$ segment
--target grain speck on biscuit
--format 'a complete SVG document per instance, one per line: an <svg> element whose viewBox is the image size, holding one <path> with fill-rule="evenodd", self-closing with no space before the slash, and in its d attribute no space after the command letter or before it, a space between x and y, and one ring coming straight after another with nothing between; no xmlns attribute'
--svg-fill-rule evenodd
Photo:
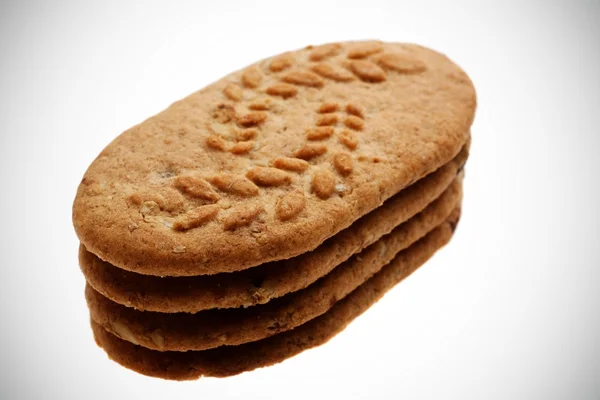
<svg viewBox="0 0 600 400"><path fill-rule="evenodd" d="M322 199L326 199L330 197L333 193L335 189L335 177L332 172L326 169L320 169L314 173L312 180L312 190L318 197Z"/></svg>
<svg viewBox="0 0 600 400"><path fill-rule="evenodd" d="M247 179L245 177L228 173L224 173L207 178L209 179L207 180L223 192L239 195L245 197L252 197L258 195L259 189L256 185Z"/></svg>
<svg viewBox="0 0 600 400"><path fill-rule="evenodd" d="M175 178L174 183L175 187L184 193L190 196L199 198L213 202L219 201L220 197L219 195L207 181L200 177L195 175L182 175Z"/></svg>
<svg viewBox="0 0 600 400"><path fill-rule="evenodd" d="M287 83L277 83L270 86L266 89L266 93L273 96L277 96L281 97L285 99L295 96L299 90L295 86Z"/></svg>
<svg viewBox="0 0 600 400"><path fill-rule="evenodd" d="M281 170L276 168L260 167L254 167L249 170L246 176L252 181L256 184L260 186L275 186L288 185L292 182L291 176L287 173Z"/></svg>
<svg viewBox="0 0 600 400"><path fill-rule="evenodd" d="M319 156L327 152L328 149L326 145L313 143L309 143L295 151L294 156L300 159L309 160Z"/></svg>
<svg viewBox="0 0 600 400"><path fill-rule="evenodd" d="M273 166L280 169L288 170L296 172L304 172L310 165L304 160L296 158L284 157L278 157L273 160Z"/></svg>
<svg viewBox="0 0 600 400"><path fill-rule="evenodd" d="M306 203L305 196L303 192L299 190L295 190L281 197L278 201L276 207L276 213L278 218L282 221L286 221L296 217L305 207Z"/></svg>

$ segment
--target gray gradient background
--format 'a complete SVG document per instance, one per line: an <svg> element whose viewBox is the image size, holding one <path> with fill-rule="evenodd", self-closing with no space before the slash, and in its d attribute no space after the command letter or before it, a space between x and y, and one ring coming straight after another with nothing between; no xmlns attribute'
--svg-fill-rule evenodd
<svg viewBox="0 0 600 400"><path fill-rule="evenodd" d="M413 2L365 1L196 2L171 4L145 1L143 7L130 2L0 2L0 152L2 196L1 264L0 399L91 399L344 398L469 399L600 399L600 228L598 206L600 83L600 3L591 1ZM207 379L189 383L174 383L143 377L111 363L93 341L83 296L84 281L76 263L77 240L71 225L71 204L82 173L98 152L121 131L222 75L259 58L312 43L368 37L421 43L447 53L469 73L478 88L479 108L473 130L472 155L468 165L463 219L452 244L327 345L276 366L224 380Z"/></svg>

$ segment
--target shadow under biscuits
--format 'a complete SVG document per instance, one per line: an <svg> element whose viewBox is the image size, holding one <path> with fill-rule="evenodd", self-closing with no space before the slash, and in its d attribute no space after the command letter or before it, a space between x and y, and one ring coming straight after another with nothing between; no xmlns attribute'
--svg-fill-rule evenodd
<svg viewBox="0 0 600 400"><path fill-rule="evenodd" d="M177 351L202 350L227 345L237 345L261 339L298 326L324 313L338 300L344 297L393 259L395 255L444 222L461 202L461 184L456 180L447 191L423 211L408 222L399 226L390 233L337 267L331 272L306 288L274 300L266 304L243 309L211 310L200 312L196 314L143 312L117 304L107 299L90 287L86 288L86 297L93 319L109 331L133 343L157 350L173 350Z"/></svg>
<svg viewBox="0 0 600 400"><path fill-rule="evenodd" d="M161 352L138 346L114 336L92 321L91 324L97 344L103 348L111 359L128 368L145 375L174 380L190 380L202 377L224 377L238 374L281 362L308 349L324 344L342 330L354 319L364 312L394 286L408 276L431 257L435 252L449 241L453 232L451 224L455 225L459 217L457 210L448 220L409 248L401 252L386 266L346 297L334 304L328 312L292 330L278 334L266 339L237 346L225 346L210 350L181 352Z"/></svg>
<svg viewBox="0 0 600 400"><path fill-rule="evenodd" d="M290 259L269 263L239 272L195 277L157 277L126 271L101 260L80 246L80 266L88 282L94 289L115 302L141 310L163 312L195 312L215 308L231 308L261 304L306 287L328 273L341 263L422 210L449 186L468 157L468 149L466 145L455 159L428 176L415 183L387 201L380 207L356 221L348 228L329 239L315 250Z"/></svg>

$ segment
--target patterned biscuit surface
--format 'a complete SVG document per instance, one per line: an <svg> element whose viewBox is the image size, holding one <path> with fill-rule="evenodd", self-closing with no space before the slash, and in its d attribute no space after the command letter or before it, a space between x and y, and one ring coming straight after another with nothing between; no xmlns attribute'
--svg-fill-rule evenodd
<svg viewBox="0 0 600 400"><path fill-rule="evenodd" d="M92 321L92 327L97 344L105 349L110 358L124 366L144 375L175 380L189 380L204 377L224 377L234 375L275 364L309 349L323 344L340 332L354 319L364 312L396 284L408 276L428 259L450 239L456 220L444 224L406 250L402 252L389 264L349 295L339 301L326 313L296 328L262 340L238 346L223 346L212 350L180 352L169 351L161 352L138 346L114 336Z"/></svg>
<svg viewBox="0 0 600 400"><path fill-rule="evenodd" d="M272 260L287 258L309 251L397 192L452 159L465 141L475 112L475 92L467 75L440 53L414 45L374 42L346 42L291 52L262 61L227 76L123 133L103 150L84 175L74 203L73 220L79 239L91 252L121 268L146 274L178 276L210 274L240 270Z"/></svg>
<svg viewBox="0 0 600 400"><path fill-rule="evenodd" d="M444 222L460 202L460 184L409 223L400 226L336 268L328 274L303 290L289 294L266 304L245 309L213 310L201 312L196 314L143 312L112 302L87 285L86 297L92 318L110 332L124 339L148 348L162 351L167 350L181 351L210 349L224 345L237 345L262 339L296 327L324 313L338 301L346 296L393 259L398 253Z"/></svg>
<svg viewBox="0 0 600 400"><path fill-rule="evenodd" d="M330 238L314 250L287 260L276 261L234 273L225 273L207 276L185 277L157 277L130 272L113 266L80 247L80 266L89 284L96 290L115 302L144 311L171 312L194 312L214 308L232 308L265 303L274 298L302 289L329 272L337 265L389 232L401 223L410 223L409 219L422 210L448 188L462 164L461 160L454 160L387 200L384 204L355 222L348 228ZM455 195L453 190L446 197Z"/></svg>

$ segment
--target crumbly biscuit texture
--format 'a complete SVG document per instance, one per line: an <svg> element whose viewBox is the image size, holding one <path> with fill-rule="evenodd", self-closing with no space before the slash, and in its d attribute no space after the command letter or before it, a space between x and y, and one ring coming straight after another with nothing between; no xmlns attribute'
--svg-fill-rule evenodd
<svg viewBox="0 0 600 400"><path fill-rule="evenodd" d="M272 262L242 271L205 276L187 277L156 277L123 270L101 260L81 246L80 251L80 266L89 284L96 290L117 303L145 311L170 312L194 312L214 308L234 308L266 303L272 299L304 288L329 272L336 266L389 232L397 226L408 221L432 202L437 203L442 201L439 195L452 198L458 196L459 179L455 177L462 164L462 160L455 159L387 200L383 205L356 221L349 227L330 238L314 250L289 259ZM291 192L286 208L293 209L295 192Z"/></svg>
<svg viewBox="0 0 600 400"><path fill-rule="evenodd" d="M398 254L394 260L349 295L339 301L326 313L296 328L262 340L237 346L223 346L212 350L182 352L168 351L162 352L148 349L112 335L95 322L91 322L96 342L105 350L110 358L124 366L144 375L173 380L191 380L203 377L226 377L279 363L306 350L323 344L340 332L354 319L364 312L394 286L413 272L449 240L457 221L458 215L454 214L448 221L406 250Z"/></svg>
<svg viewBox="0 0 600 400"><path fill-rule="evenodd" d="M328 274L306 288L259 306L226 310L211 310L195 314L143 312L110 301L87 285L86 297L92 318L110 332L124 339L151 349L181 351L210 349L224 345L238 345L262 339L295 328L324 313L339 300L345 297L391 261L400 252L444 222L460 202L460 186L450 194L443 197L409 223L400 226L370 246L338 266Z"/></svg>
<svg viewBox="0 0 600 400"><path fill-rule="evenodd" d="M292 257L312 249L413 182L440 167L454 157L467 139L475 108L475 92L467 75L446 57L434 51L414 45L371 41L339 43L307 48L266 59L227 76L123 133L104 149L88 169L81 181L73 208L73 221L80 240L91 252L121 268L145 274L177 276L211 274L245 269L269 261Z"/></svg>

